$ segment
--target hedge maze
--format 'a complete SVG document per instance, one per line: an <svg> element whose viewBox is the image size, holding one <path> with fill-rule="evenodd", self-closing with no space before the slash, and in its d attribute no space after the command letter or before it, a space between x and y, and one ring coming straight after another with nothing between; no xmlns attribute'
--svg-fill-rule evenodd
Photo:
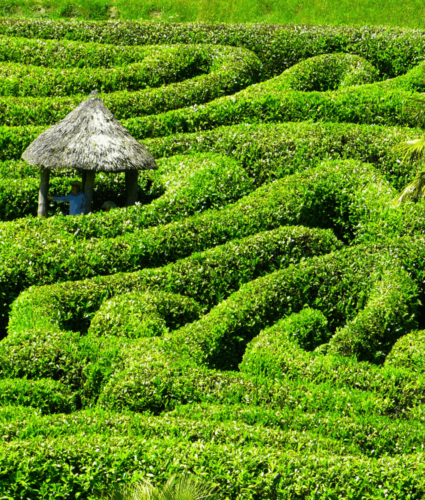
<svg viewBox="0 0 425 500"><path fill-rule="evenodd" d="M392 203L399 190L415 177L419 165L403 160L394 146L422 135L420 118L406 110L405 102L425 91L425 32L382 28L355 28L59 22L0 20L0 440L0 499L94 499L117 484L131 482L147 475L158 483L188 471L216 484L224 500L283 499L422 499L425 495L425 310L425 206L422 201L400 205ZM36 218L39 172L21 160L21 153L41 132L64 117L94 88L131 134L146 145L160 167L139 177L139 204L102 213L99 208L108 198L124 205L124 178L97 174L94 213L83 217L64 217L52 204L49 219ZM54 174L51 190L64 196L78 172Z"/></svg>

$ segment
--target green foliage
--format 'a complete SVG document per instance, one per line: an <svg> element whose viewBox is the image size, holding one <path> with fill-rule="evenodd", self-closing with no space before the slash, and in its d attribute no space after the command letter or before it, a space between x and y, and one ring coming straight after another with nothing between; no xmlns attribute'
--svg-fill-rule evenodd
<svg viewBox="0 0 425 500"><path fill-rule="evenodd" d="M331 335L328 329L328 323L326 318L320 311L309 308L305 308L298 313L294 313L278 322L273 326L264 330L247 345L240 368L243 372L266 377L281 377L285 372L284 365L300 350L310 351L328 342Z"/></svg>
<svg viewBox="0 0 425 500"><path fill-rule="evenodd" d="M363 58L349 54L337 54L333 53L312 57L293 66L274 81L278 82L279 90L297 90L306 92L335 90L341 88L354 85L363 85L378 80L378 73L376 69Z"/></svg>
<svg viewBox="0 0 425 500"><path fill-rule="evenodd" d="M176 350L183 349L199 362L221 369L235 368L242 357L246 344L263 329L283 317L302 310L306 306L322 311L328 321L330 331L334 331L356 316L362 308L357 334L353 341L354 345L368 342L374 350L368 354L371 358L380 355L381 349L386 350L402 335L415 326L415 314L418 304L418 290L409 278L399 289L394 283L387 294L385 287L372 287L387 266L400 268L400 258L409 271L415 273L414 281L419 284L424 272L420 255L422 243L399 239L391 242L384 242L374 247L362 246L307 260L297 265L268 275L246 284L242 288L212 310L200 320L177 331L171 338ZM369 337L361 331L361 323L376 320L376 332L367 330ZM390 345L379 345L385 325L391 328L391 335L387 341ZM349 354L365 356L358 345L358 350ZM393 254L387 261L384 256ZM375 308L378 317L372 316ZM402 299L399 305L396 299ZM391 306L390 310L384 309Z"/></svg>
<svg viewBox="0 0 425 500"><path fill-rule="evenodd" d="M136 293L117 295L112 299L103 303L92 319L88 333L97 336L104 336L108 335L134 338L158 336L185 325L199 318L200 308L195 300L174 294L161 292L151 293Z"/></svg>
<svg viewBox="0 0 425 500"><path fill-rule="evenodd" d="M4 82L0 89L0 114L3 123L10 126L33 125L51 125L62 119L84 99L83 95L96 88L103 90L102 98L108 108L120 119L157 113L203 103L227 94L236 92L257 81L261 63L256 56L245 49L205 45L195 47L167 47L151 49L151 55L146 48L143 62L109 70L99 69L77 69L73 70L53 69L47 74L43 67L35 68L3 65ZM75 59L85 55L76 52ZM154 71L151 67L164 69Z"/></svg>
<svg viewBox="0 0 425 500"><path fill-rule="evenodd" d="M425 370L425 359L424 355L425 351L425 336L423 331L414 331L400 338L394 345L392 349L386 358L385 365L391 367L397 367L404 368L417 373L423 373Z"/></svg>
<svg viewBox="0 0 425 500"><path fill-rule="evenodd" d="M0 380L0 406L11 405L31 406L45 413L64 413L72 411L75 407L73 400L73 395L59 382L54 381L50 379L42 379L33 381L9 378L5 380Z"/></svg>
<svg viewBox="0 0 425 500"><path fill-rule="evenodd" d="M118 274L82 281L77 287L74 282L59 283L51 286L35 287L25 292L14 302L9 324L9 332L24 332L36 327L40 329L58 331L58 327L78 331L85 331L89 327L88 323L105 299L129 292L144 291L149 287L192 297L206 308L212 307L235 291L244 283L278 269L287 267L305 258L323 254L342 247L331 231L296 227L282 227L275 230L258 234L239 240L235 240L197 254L160 269L146 269L134 273Z"/></svg>
<svg viewBox="0 0 425 500"><path fill-rule="evenodd" d="M417 177L417 157L407 157L396 145L422 136L422 130L390 125L422 126L421 114L404 105L424 92L424 32L397 29L361 27L223 25L103 22L68 22L0 19L0 218L0 312L6 336L0 343L0 498L93 500L110 492L155 495L171 489L172 478L192 474L217 488L217 497L233 500L369 498L422 499L425 380L423 373L422 304L425 298L424 202L391 204L397 191ZM94 214L82 217L62 217L52 205L49 219L35 218L39 170L19 160L23 151L48 125L61 119L94 86L103 91L102 98L135 138L145 141L160 169L139 175L139 204L102 213L96 211L105 199L124 206L124 176L97 175ZM106 18L113 10L108 2L59 2L57 15ZM78 170L53 175L51 190L64 195ZM53 15L47 0L41 0L45 16ZM152 486L136 487L148 477Z"/></svg>
<svg viewBox="0 0 425 500"><path fill-rule="evenodd" d="M107 43L119 46L124 45L147 45L184 43L201 44L213 44L243 47L257 54L263 65L263 74L265 79L275 76L302 60L318 55L339 52L349 53L364 57L384 75L390 78L405 73L420 62L423 48L425 43L421 31L396 28L363 26L355 27L344 26L338 27L313 25L308 27L291 25L281 27L262 25L235 25L194 23L189 26L185 24L117 22L73 22L69 23L40 20L21 20L1 19L0 33L7 36L54 40L63 40Z"/></svg>

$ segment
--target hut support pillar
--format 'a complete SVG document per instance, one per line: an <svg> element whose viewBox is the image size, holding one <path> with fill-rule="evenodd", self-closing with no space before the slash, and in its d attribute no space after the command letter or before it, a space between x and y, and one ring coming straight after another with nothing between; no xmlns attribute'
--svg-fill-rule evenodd
<svg viewBox="0 0 425 500"><path fill-rule="evenodd" d="M138 170L126 170L125 173L126 200L125 206L132 206L137 202L138 198Z"/></svg>
<svg viewBox="0 0 425 500"><path fill-rule="evenodd" d="M82 191L84 194L85 190L85 185L87 173L87 171L83 170L81 174L82 178Z"/></svg>
<svg viewBox="0 0 425 500"><path fill-rule="evenodd" d="M38 204L38 217L47 217L48 213L48 197L50 174L50 170L41 168L40 183L39 195Z"/></svg>
<svg viewBox="0 0 425 500"><path fill-rule="evenodd" d="M92 205L94 189L95 179L95 171L86 171L84 187L84 193L86 197L86 203L85 207L84 214L87 214L92 211Z"/></svg>

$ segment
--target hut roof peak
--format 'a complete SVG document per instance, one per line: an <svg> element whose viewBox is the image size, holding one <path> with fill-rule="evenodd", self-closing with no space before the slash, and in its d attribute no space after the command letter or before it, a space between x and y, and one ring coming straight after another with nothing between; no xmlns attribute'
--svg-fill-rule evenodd
<svg viewBox="0 0 425 500"><path fill-rule="evenodd" d="M61 121L44 132L24 151L22 158L30 164L54 170L65 169L75 169L115 172L130 170L144 170L157 168L154 158L141 143L134 139L115 117L99 97L99 93L95 90Z"/></svg>

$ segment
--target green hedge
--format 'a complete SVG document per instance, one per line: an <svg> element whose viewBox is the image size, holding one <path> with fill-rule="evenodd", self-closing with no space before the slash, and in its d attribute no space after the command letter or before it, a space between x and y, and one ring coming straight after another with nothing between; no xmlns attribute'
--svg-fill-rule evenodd
<svg viewBox="0 0 425 500"><path fill-rule="evenodd" d="M269 409L261 406L231 405L213 405L204 403L178 406L174 411L155 417L134 413L120 413L102 410L98 408L76 412L71 415L63 414L38 415L35 410L24 407L8 407L0 408L0 440L7 442L15 440L27 440L39 437L50 438L58 438L84 433L88 435L101 434L105 437L128 436L151 438L157 435L163 437L171 435L185 440L193 436L193 441L238 442L242 446L250 445L253 437L264 445L267 441L267 432L279 439L285 434L296 443L300 443L302 434L312 441L317 437L321 446L326 447L325 438L329 438L328 445L335 439L350 447L349 453L361 453L374 458L388 454L415 453L416 447L420 447L424 437L424 431L418 420L406 419L395 420L378 414L365 415L361 412L356 415L357 406L343 420L337 411L321 411L317 409L311 412L286 407ZM288 446L290 442L284 443L281 438L279 445ZM217 433L214 440L214 429Z"/></svg>
<svg viewBox="0 0 425 500"><path fill-rule="evenodd" d="M241 284L278 268L285 267L303 258L338 249L340 245L330 231L299 228L280 228L274 231L230 243L190 257L160 270L145 270L137 273L98 278L79 283L71 282L44 287L34 288L21 295L14 305L8 335L0 344L0 377L25 377L32 378L49 377L62 382L76 392L79 406L92 405L102 388L113 372L124 369L124 357L128 346L132 346L131 352L137 353L137 344L124 338L98 337L89 334L82 338L76 333L62 331L71 328L78 331L85 331L104 300L113 297L115 303L121 304L120 294L132 291L143 291L147 288L157 288L193 297L207 309L239 288ZM167 314L158 302L158 309L166 320L170 329L176 328L179 321L193 320L196 309L191 300L183 298L178 301L190 305L190 315L170 310ZM152 292L152 300L170 297L162 292Z"/></svg>
<svg viewBox="0 0 425 500"><path fill-rule="evenodd" d="M419 373L425 373L425 337L423 331L415 331L400 338L394 345L392 349L386 358L385 365L391 367L397 367L404 368Z"/></svg>
<svg viewBox="0 0 425 500"><path fill-rule="evenodd" d="M239 161L258 185L270 179L279 178L314 165L326 159L354 159L373 164L393 183L397 189L401 189L411 178L412 165L400 162L402 156L392 151L392 147L402 141L416 137L422 133L419 129L411 130L403 128L363 125L301 122L301 123L267 124L260 125L244 124L191 134L182 134L143 141L156 159L182 154L207 153L230 156ZM44 129L40 127L0 127L0 160L5 161L19 159L24 150ZM131 119L122 122L132 135L139 137L137 122Z"/></svg>
<svg viewBox="0 0 425 500"><path fill-rule="evenodd" d="M149 89L132 92L124 90L101 94L102 100L118 119L147 115L204 103L225 95L234 93L258 81L260 62L255 55L241 48L218 47L205 45L200 48L182 48L174 58L171 49L164 52L163 61L159 56L146 61L146 72L151 65L159 67L173 65L168 72L175 73L177 80L190 75L189 70L193 71L193 78L154 89ZM0 116L3 124L10 126L35 125L51 125L62 119L83 100L83 95L72 97L0 97ZM117 88L128 86L124 81L121 85L113 83L125 74L131 90L131 70L114 69L103 77L95 70L99 77L91 79L89 75L84 79L85 70L79 70L76 77L69 80L69 89L64 89L64 94L88 91L94 85L105 85L105 91L112 91L115 84ZM28 83L28 88L36 88L41 85L40 92L47 91L56 84L54 74L59 74L58 78L66 78L61 71L54 70L51 77L46 76L43 82L34 77L33 82ZM152 78L159 85L163 79L167 77L167 71L163 68L161 77L161 71L152 72ZM189 59L186 65L188 72L180 59L184 56ZM80 87L79 72L83 72L80 91ZM141 81L146 78L142 74ZM47 83L50 77L52 83Z"/></svg>
<svg viewBox="0 0 425 500"><path fill-rule="evenodd" d="M193 299L174 294L157 291L155 293L149 292L142 293L136 292L119 295L103 303L92 319L88 333L97 336L120 336L132 338L160 336L195 320L200 318L200 305Z"/></svg>
<svg viewBox="0 0 425 500"><path fill-rule="evenodd" d="M0 378L4 380L18 379L24 381L28 381L30 388L33 381L43 379L55 381L63 387L72 395L72 409L90 406L94 405L102 389L114 372L123 370L127 349L134 346L130 339L112 337L100 338L90 335L80 338L78 333L54 331L51 328L28 330L11 334L0 343ZM23 404L18 401L14 404Z"/></svg>
<svg viewBox="0 0 425 500"><path fill-rule="evenodd" d="M373 324L374 318L378 329L376 342L380 340L382 324L387 320L392 332L390 343L406 332L404 328L415 328L415 321L421 319L418 301L424 295L423 284L424 270L422 260L422 240L397 239L369 246L360 246L309 260L250 282L212 310L200 320L177 331L170 338L171 349L183 350L197 361L218 368L236 368L237 362L241 359L247 343L259 334L261 330L281 319L308 306L322 311L329 323L331 332L353 320L359 314ZM374 283L388 267L394 269L395 290L398 286L396 270L401 268L402 262L416 285L408 279L393 296L403 300L399 312L396 298L392 304L392 311L380 311L379 298L375 306L378 313L375 319L372 311L379 286L374 289ZM400 320L399 315L402 311L408 314Z"/></svg>
<svg viewBox="0 0 425 500"><path fill-rule="evenodd" d="M8 244L3 246L3 263L1 271L2 292L3 312L22 290L30 286L83 278L162 265L228 241L285 225L301 224L314 227L332 228L338 237L348 240L352 239L358 226L361 231L367 231L367 221L379 218L394 193L372 167L354 162L331 162L316 169L312 169L263 186L229 207L188 218L166 225L156 227L114 239L82 240L53 228L43 233L43 240L38 234L27 231L10 232L10 240L6 231L2 241L8 240ZM69 255L68 246L73 246L73 253Z"/></svg>
<svg viewBox="0 0 425 500"><path fill-rule="evenodd" d="M378 80L378 72L370 63L361 57L349 54L342 54L334 53L312 57L297 64L284 72L279 79L279 90L297 90L306 92L335 90L341 88L354 85L363 85L368 83L372 83Z"/></svg>
<svg viewBox="0 0 425 500"><path fill-rule="evenodd" d="M346 52L366 58L386 78L403 74L422 60L425 43L424 31L383 27L290 26L244 25L193 23L188 24L121 22L68 22L58 21L1 19L0 33L6 36L107 43L117 45L147 45L185 43L198 44L214 44L243 47L254 52L262 60L264 80L278 74L302 60L318 55L339 52Z"/></svg>
<svg viewBox="0 0 425 500"><path fill-rule="evenodd" d="M83 43L66 40L61 41L53 40L46 40L18 37L0 36L0 62L18 63L22 65L22 70L26 66L35 66L53 69L54 68L68 69L73 68L109 68L126 66L141 62L152 53L153 47L120 46L88 41Z"/></svg>
<svg viewBox="0 0 425 500"><path fill-rule="evenodd" d="M344 122L362 124L415 127L417 123L416 117L404 111L404 103L412 96L412 92L401 88L387 88L378 84L372 84L326 92L308 92L281 90L272 87L273 79L256 87L251 87L233 96L226 96L200 106L193 106L140 118L133 118L133 122L137 123L138 134L139 138L150 138L205 130L242 123L251 123L255 124L269 122L307 121ZM7 111L3 118L9 124L9 115Z"/></svg>
<svg viewBox="0 0 425 500"><path fill-rule="evenodd" d="M209 154L195 154L188 156L178 156L168 159L158 160L158 171L143 173L139 179L139 200L144 206L128 210L114 210L105 216L100 214L89 221L84 218L63 218L40 221L40 219L19 221L11 228L11 235L24 226L28 231L30 225L38 227L45 225L55 228L57 234L65 229L80 236L85 236L84 228L94 234L93 224L102 225L104 234L108 231L119 234L124 231L131 232L131 228L139 230L145 227L166 223L213 208L219 208L235 201L252 191L254 187L253 183L241 166L232 159ZM24 176L28 169L18 163L17 179L10 178L9 170L16 165L6 163L4 178L0 169L0 220L11 220L28 215L37 215L40 177L38 169L29 176ZM105 200L112 200L119 206L124 205L125 195L124 174L108 175L101 173L96 176L93 210L98 212ZM69 192L71 181L80 179L76 171L64 171L52 176L50 180L50 192L58 196L63 196ZM59 214L61 208L68 212L68 205L50 203L49 209L50 213Z"/></svg>
<svg viewBox="0 0 425 500"><path fill-rule="evenodd" d="M0 406L11 405L30 406L36 408L44 413L66 413L75 409L72 395L67 388L60 383L50 379L30 380L9 378L5 380L0 380Z"/></svg>
<svg viewBox="0 0 425 500"><path fill-rule="evenodd" d="M281 378L286 372L284 367L290 363L291 358L296 358L297 354L302 355L304 351L312 351L317 347L327 343L331 337L331 333L328 328L328 321L321 311L309 308L305 308L298 313L294 313L279 321L271 327L264 330L247 345L240 368L243 372L259 376Z"/></svg>
<svg viewBox="0 0 425 500"><path fill-rule="evenodd" d="M145 269L139 272L102 277L98 277L80 282L78 287L74 282L59 283L48 286L34 287L20 295L13 305L9 326L9 332L23 332L36 328L48 331L72 330L85 332L88 328L91 319L104 300L120 294L135 291L143 291L147 288L158 288L172 293L183 294L194 299L207 309L217 304L243 284L263 275L298 262L303 258L330 252L341 248L341 244L329 230L311 229L300 227L282 227L272 231L259 233L241 240L234 240L228 243L191 256L160 269Z"/></svg>
<svg viewBox="0 0 425 500"><path fill-rule="evenodd" d="M371 412L368 416L359 411L359 406L342 408L336 407L328 411L321 411L317 408L310 412L303 408L288 408L284 406L280 409L243 405L217 405L205 404L196 404L182 405L166 415L197 421L208 420L213 423L220 424L237 421L246 423L254 428L258 426L274 429L289 429L335 439L357 446L361 449L363 454L374 458L390 454L415 453L416 448L421 446L424 430L420 422L406 415L406 419L401 418L397 419ZM68 424L68 416L44 416L40 421L40 434L44 435L43 422L49 423L64 419ZM18 422L14 423L12 429L26 429L27 425L25 419L22 425ZM54 433L57 427L53 424L50 432ZM33 426L28 426L27 435L31 432ZM129 418L128 425L131 430L132 426ZM345 410L342 417L340 410ZM71 423L71 433L73 428Z"/></svg>
<svg viewBox="0 0 425 500"><path fill-rule="evenodd" d="M404 103L411 95L411 91L393 85L387 87L379 83L352 87L326 92L307 92L289 89L298 85L303 86L302 74L306 79L310 76L307 61L299 63L300 68L291 68L278 77L256 85L252 85L257 79L258 61L253 54L241 53L234 56L227 64L208 75L201 76L179 83L171 84L163 88L136 92L116 92L102 96L106 106L120 119L132 118L137 124L139 138L150 138L204 130L241 123L285 122L290 121L319 121L342 122L415 127L418 120L410 113L404 112ZM35 125L50 125L62 119L80 102L82 98L36 98L0 97L0 117L3 123L10 126ZM320 63L323 58L315 58L311 65L317 64L317 71L322 70ZM418 90L424 90L423 78L418 75ZM344 62L347 56L340 54L339 59ZM231 49L238 52L243 49ZM240 89L245 89L231 96ZM320 85L320 79L315 83Z"/></svg>
<svg viewBox="0 0 425 500"><path fill-rule="evenodd" d="M209 72L215 58L220 57L219 50L209 50L207 46L203 50L195 46L185 46L179 45L171 47L146 48L141 60L125 66L110 68L73 68L65 67L57 68L38 66L24 65L20 62L16 63L0 63L0 95L4 96L25 97L58 97L89 94L94 88L103 92L134 91L171 84ZM225 54L230 57L234 54Z"/></svg>
<svg viewBox="0 0 425 500"><path fill-rule="evenodd" d="M274 498L294 498L301 490L305 498L318 496L325 499L340 498L350 492L353 498L369 497L382 498L382 488L393 498L403 498L420 499L424 492L421 479L424 469L421 453L394 458L366 459L361 457L334 455L321 449L317 452L296 454L292 451L281 451L275 447L247 446L243 448L235 444L193 443L176 438L143 440L132 437L103 438L97 434L89 437L81 434L72 437L15 442L1 446L0 451L4 494L13 498L22 497L34 500L42 496L61 499L76 496L93 500L99 496L99 490L105 487L136 480L148 474L157 482L164 483L172 474L180 475L189 471L201 475L204 479L218 484L220 493L230 499L251 499L253 489L258 500ZM27 464L30 455L31 467Z"/></svg>
<svg viewBox="0 0 425 500"><path fill-rule="evenodd" d="M418 287L403 269L395 271L391 270L383 274L372 289L364 309L351 321L346 324L344 328L336 332L329 343L329 354L336 353L345 356L352 356L359 360L377 363L382 363L396 341L417 327L418 307L420 303L418 299Z"/></svg>

